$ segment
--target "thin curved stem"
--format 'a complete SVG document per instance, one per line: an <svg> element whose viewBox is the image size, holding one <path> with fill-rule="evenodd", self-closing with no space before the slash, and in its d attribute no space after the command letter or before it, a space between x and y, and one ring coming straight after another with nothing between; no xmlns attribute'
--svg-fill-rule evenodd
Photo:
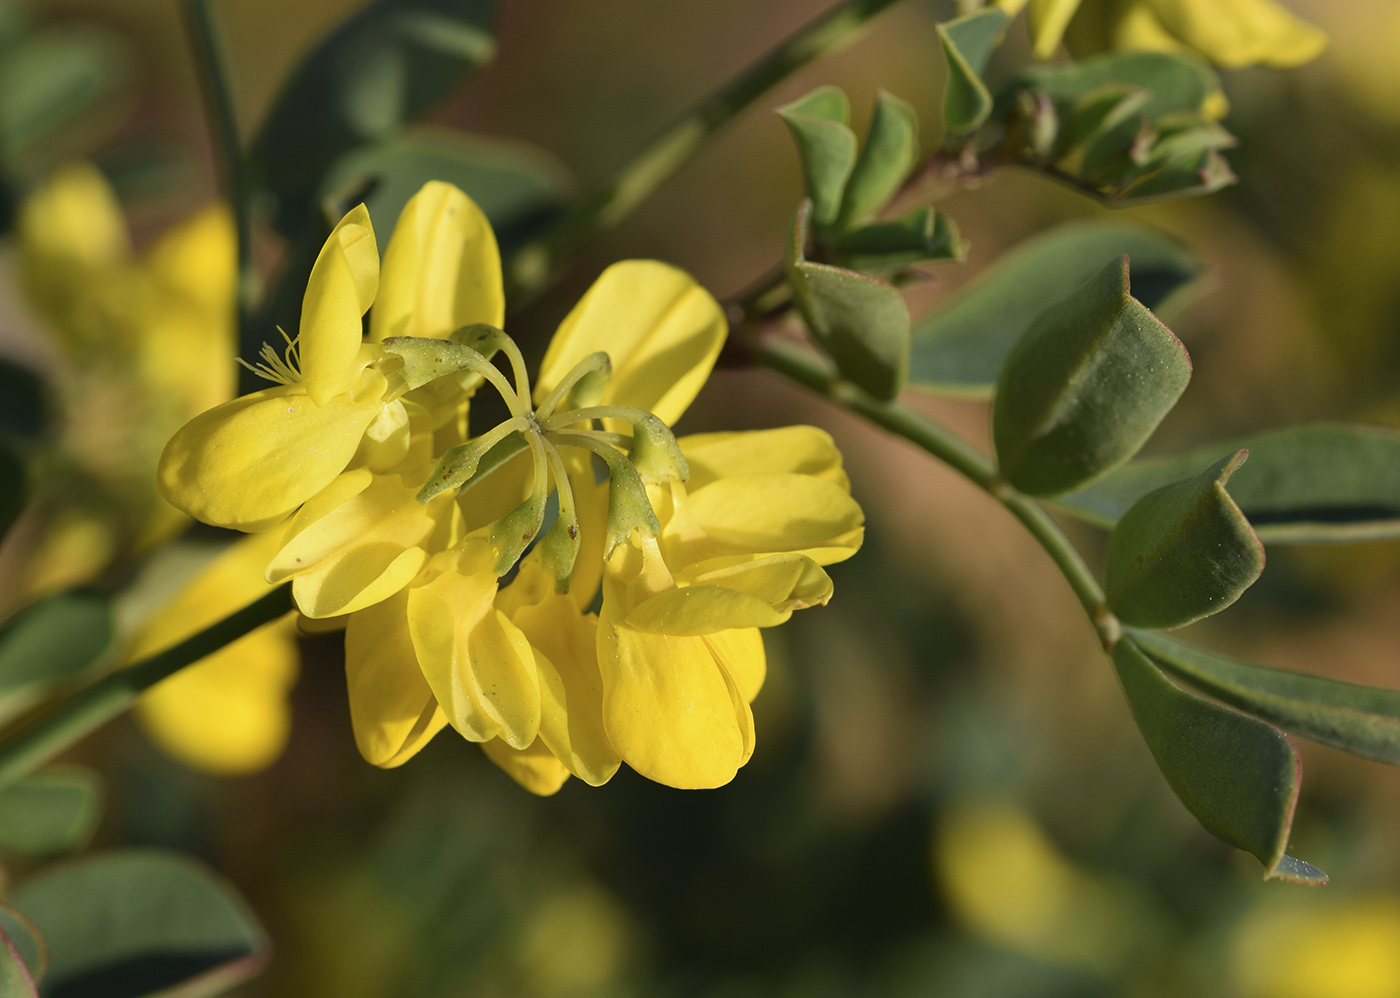
<svg viewBox="0 0 1400 998"><path fill-rule="evenodd" d="M1105 647L1111 647L1120 635L1119 624L1106 607L1104 593L1086 562L1060 527L1039 503L1011 486L999 477L991 460L942 425L902 403L879 401L837 378L821 357L799 344L768 337L749 344L755 360L912 443L945 463L997 500L1024 525L1063 574Z"/></svg>
<svg viewBox="0 0 1400 998"><path fill-rule="evenodd" d="M616 225L692 157L712 136L782 80L814 60L833 53L851 43L870 20L897 0L844 0L798 30L683 117L671 125L590 194L577 202L549 232L515 252L504 265L509 300L514 309L553 281L561 262L593 235Z"/></svg>
<svg viewBox="0 0 1400 998"><path fill-rule="evenodd" d="M608 405L588 407L556 414L544 421L543 425L548 429L557 429L579 423L600 419L616 419L634 426L656 418L652 413L636 407Z"/></svg>
<svg viewBox="0 0 1400 998"><path fill-rule="evenodd" d="M292 610L291 583L287 583L169 649L127 668L115 671L72 696L0 743L0 788L13 783L131 706L139 695L157 683Z"/></svg>

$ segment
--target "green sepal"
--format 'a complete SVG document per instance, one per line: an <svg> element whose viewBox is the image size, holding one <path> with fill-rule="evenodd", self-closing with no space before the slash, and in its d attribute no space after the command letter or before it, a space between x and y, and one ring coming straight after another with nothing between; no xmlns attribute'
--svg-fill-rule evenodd
<svg viewBox="0 0 1400 998"><path fill-rule="evenodd" d="M1191 373L1189 357L1177 337L1129 293L1127 257L1107 265L1066 300L1049 308L1031 327L1008 357L999 379L993 409L993 434L1001 476L1020 490L1036 496L1050 496L1076 489L1131 459L1184 391Z"/></svg>
<svg viewBox="0 0 1400 998"><path fill-rule="evenodd" d="M1400 691L1359 685L1313 675L1242 662L1178 641L1160 633L1131 631L1132 639L1165 671L1218 700L1273 723L1290 732L1361 757L1392 765L1400 765Z"/></svg>
<svg viewBox="0 0 1400 998"><path fill-rule="evenodd" d="M524 436L517 432L501 440L493 441L484 437L478 437L448 450L437 461L431 474L415 497L420 504L426 504L443 492L461 488L476 475L485 456L504 444L513 436L518 438L521 446L512 448L511 457L527 446Z"/></svg>
<svg viewBox="0 0 1400 998"><path fill-rule="evenodd" d="M1121 622L1132 626L1162 629L1182 626L1229 607L1262 574L1265 561L1263 546L1224 486L1249 454L1242 449L1196 477L1154 490L1138 500L1119 522L1108 541L1106 587L1108 605Z"/></svg>
<svg viewBox="0 0 1400 998"><path fill-rule="evenodd" d="M1231 481L1230 494L1265 544L1344 542L1400 538L1400 433L1383 427L1337 424L1313 424L1202 446L1179 455L1132 462L1086 489L1055 499L1061 508L1098 526L1111 527L1138 498L1149 491L1189 475L1192 470L1241 448L1250 450L1249 462Z"/></svg>
<svg viewBox="0 0 1400 998"><path fill-rule="evenodd" d="M542 487L538 487L531 495L513 509L490 524L490 542L495 547L498 556L494 570L498 576L505 575L518 561L528 545L534 541L542 527L547 504L547 493Z"/></svg>
<svg viewBox="0 0 1400 998"><path fill-rule="evenodd" d="M1279 730L1263 721L1199 697L1176 686L1130 637L1123 637L1113 648L1113 661L1134 718L1158 766L1179 799L1201 824L1218 838L1257 857L1265 865L1265 878L1312 884L1326 883L1328 877L1316 868L1285 855L1301 778L1301 763L1295 748Z"/></svg>
<svg viewBox="0 0 1400 998"><path fill-rule="evenodd" d="M963 135L976 130L989 116L993 107L992 97L981 77L1008 19L1004 10L992 8L974 12L938 25L937 30L948 68L948 74L943 105L945 129L949 135Z"/></svg>
<svg viewBox="0 0 1400 998"><path fill-rule="evenodd" d="M635 530L641 530L647 537L655 537L661 529L644 484L630 460L609 448L609 453L603 454L609 468L610 479L604 557L610 557L617 546L628 541Z"/></svg>
<svg viewBox="0 0 1400 998"><path fill-rule="evenodd" d="M82 590L74 590L43 598L20 612L0 630L0 694L21 690L32 685L59 682L73 678L100 662L111 646L115 630L110 600L100 594Z"/></svg>
<svg viewBox="0 0 1400 998"><path fill-rule="evenodd" d="M475 472L459 485L459 494L464 493L482 481L497 469L516 456L528 449L528 443L523 433L516 432L508 435L486 451L478 460ZM423 494L420 490L419 501L426 501L421 498Z"/></svg>
<svg viewBox="0 0 1400 998"><path fill-rule="evenodd" d="M403 365L399 372L406 383L408 391L418 388L442 377L464 371L472 371L474 367L488 363L495 350L496 337L504 337L504 332L485 324L475 324L454 332L451 339L415 337L390 337L382 341L381 346L385 353L400 358Z"/></svg>
<svg viewBox="0 0 1400 998"><path fill-rule="evenodd" d="M844 92L832 86L822 86L801 98L778 109L778 113L789 129L798 147L804 171L807 194L813 205L811 223L819 229L829 228L835 222L841 210L844 191L857 159L857 138L848 125L849 105Z"/></svg>
<svg viewBox="0 0 1400 998"><path fill-rule="evenodd" d="M910 327L908 312L900 293L892 285L863 274L828 265L808 262L802 257L810 202L804 201L795 214L788 243L787 274L796 304L815 340L835 363L841 377L875 397L888 400L897 396L906 382L909 363Z"/></svg>
<svg viewBox="0 0 1400 998"><path fill-rule="evenodd" d="M836 225L837 230L844 231L877 215L895 195L918 160L919 150L917 115L911 105L881 89L877 94L873 115L869 130L845 189Z"/></svg>
<svg viewBox="0 0 1400 998"><path fill-rule="evenodd" d="M105 852L55 867L17 885L7 901L33 923L48 944L49 966L45 981L46 994L112 994L106 987L121 979L139 981L140 989L120 992L126 994L178 994L194 998L221 993L261 970L270 954L267 937L233 887L204 865L174 853L142 849Z"/></svg>
<svg viewBox="0 0 1400 998"><path fill-rule="evenodd" d="M833 248L838 262L849 269L865 271L898 266L929 260L963 260L966 254L967 244L961 237L954 221L948 216L938 212L930 205L921 205L898 221L872 223L846 233L839 238Z"/></svg>
<svg viewBox="0 0 1400 998"><path fill-rule="evenodd" d="M574 383L568 388L560 402L550 412L545 412L542 407L538 415L543 419L559 413L566 413L575 409L592 407L600 402L611 378L612 372L611 359L606 352L599 351L585 357L565 376L575 378Z"/></svg>
<svg viewBox="0 0 1400 998"><path fill-rule="evenodd" d="M1073 222L1050 229L1024 242L998 260L943 307L916 324L913 331L910 380L913 387L961 397L989 398L1008 353L1049 306L1064 300L1108 263L1129 255L1136 299L1155 311L1171 304L1174 295L1201 275L1204 266L1190 250L1173 237L1129 222ZM1184 469L1161 485L1192 473Z"/></svg>
<svg viewBox="0 0 1400 998"><path fill-rule="evenodd" d="M579 525L576 518L567 519L560 513L539 544L541 566L553 579L556 594L566 594L569 590L571 577L581 544Z"/></svg>
<svg viewBox="0 0 1400 998"><path fill-rule="evenodd" d="M688 463L679 448L672 432L661 419L647 412L646 418L631 424L634 432L629 453L629 460L644 483L662 483L672 480L688 481L690 475Z"/></svg>
<svg viewBox="0 0 1400 998"><path fill-rule="evenodd" d="M53 766L0 789L0 847L28 856L47 857L75 850L88 841L100 816L102 792L101 781L95 772L77 766Z"/></svg>

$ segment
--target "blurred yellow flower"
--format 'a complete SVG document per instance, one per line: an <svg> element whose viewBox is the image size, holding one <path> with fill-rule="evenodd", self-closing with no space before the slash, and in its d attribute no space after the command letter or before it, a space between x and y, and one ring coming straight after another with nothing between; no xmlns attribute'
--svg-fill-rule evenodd
<svg viewBox="0 0 1400 998"><path fill-rule="evenodd" d="M1109 50L1192 51L1221 66L1238 67L1257 64L1290 69L1315 59L1327 45L1326 35L1272 0L1029 0L1030 29L1036 57L1049 60L1064 39L1074 54L1081 57ZM997 5L1013 15L1028 4L1028 0L997 0Z"/></svg>
<svg viewBox="0 0 1400 998"><path fill-rule="evenodd" d="M186 765L219 775L238 775L261 771L277 759L288 741L291 717L287 697L299 671L299 656L292 620L284 619L263 626L151 688L138 702L135 715L155 744ZM271 588L263 579L266 563L278 547L276 533L267 533L240 540L216 557L177 597L167 604L135 635L127 660L136 661L161 652L264 595Z"/></svg>
<svg viewBox="0 0 1400 998"><path fill-rule="evenodd" d="M1400 998L1400 896L1378 895L1340 899L1308 897L1301 899L1270 894L1239 924L1230 947L1235 991L1242 998Z"/></svg>

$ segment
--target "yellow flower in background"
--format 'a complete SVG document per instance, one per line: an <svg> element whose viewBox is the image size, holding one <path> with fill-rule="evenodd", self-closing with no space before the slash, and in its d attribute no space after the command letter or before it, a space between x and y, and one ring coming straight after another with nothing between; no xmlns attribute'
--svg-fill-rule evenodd
<svg viewBox="0 0 1400 998"><path fill-rule="evenodd" d="M1244 998L1400 998L1400 896L1378 895L1347 898L1319 898L1311 893L1304 899L1273 896L1246 915L1236 930L1230 947L1235 993Z"/></svg>
<svg viewBox="0 0 1400 998"><path fill-rule="evenodd" d="M1030 29L1036 57L1049 60L1064 39L1074 54L1081 57L1105 51L1192 51L1219 65L1232 68L1258 64L1278 68L1293 68L1314 60L1326 48L1327 38L1321 31L1297 17L1274 0L1029 0ZM1027 0L997 0L997 5L1013 15L1028 5Z"/></svg>
<svg viewBox="0 0 1400 998"><path fill-rule="evenodd" d="M277 523L265 565L269 584L290 579L300 612L312 619L346 618L346 677L357 747L376 766L399 766L449 724L533 793L553 793L571 774L597 786L625 762L652 779L682 788L727 783L754 751L751 703L763 682L766 661L758 628L783 623L795 609L826 603L832 586L822 566L847 558L861 545L863 521L829 436L810 428L701 436L677 443L669 429L705 383L728 333L723 310L691 276L660 262L628 261L609 267L559 326L532 390L520 350L498 329L505 303L494 236L479 209L456 188L432 182L405 205L379 268L364 207L350 212L328 239L309 281L300 334L282 358L265 349L261 372L282 384L201 414L174 436L161 461L161 489L182 509L217 525L256 529ZM468 438L465 417L471 395L489 382L511 414L495 428ZM498 350L507 356L511 378L489 361ZM370 306L370 340L360 340L360 318ZM601 613L588 612L601 587Z"/></svg>
<svg viewBox="0 0 1400 998"><path fill-rule="evenodd" d="M280 756L289 737L291 719L288 696L299 672L299 654L292 622L286 618L263 626L156 685L137 702L136 715L144 730L161 749L188 766L219 775L240 775L263 770ZM267 533L240 540L216 557L176 598L167 604L135 635L127 661L136 661L157 654L263 596L271 588L263 579L266 563L278 547L275 534Z"/></svg>

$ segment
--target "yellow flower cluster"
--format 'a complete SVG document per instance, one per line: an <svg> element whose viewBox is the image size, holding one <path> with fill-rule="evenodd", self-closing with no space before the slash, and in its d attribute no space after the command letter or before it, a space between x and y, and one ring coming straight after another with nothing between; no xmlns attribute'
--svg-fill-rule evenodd
<svg viewBox="0 0 1400 998"><path fill-rule="evenodd" d="M826 603L832 584L823 567L857 551L864 524L830 437L811 427L673 438L670 430L707 379L728 332L722 308L690 275L659 262L627 261L607 269L558 328L533 386L518 348L502 331L504 301L496 240L482 211L457 188L433 181L405 206L381 262L364 207L349 212L327 239L310 275L298 334L281 353L266 347L258 370L276 385L213 408L177 431L162 455L158 485L173 505L207 523L271 533L266 582L291 581L297 606L308 620L344 625L351 714L358 748L376 766L399 766L449 723L529 790L551 794L571 775L598 786L624 762L651 779L681 788L713 787L728 782L754 751L751 703L764 680L765 660L759 628L783 623L795 609ZM469 399L488 382L510 410L506 421L475 436L468 431ZM491 360L503 353L509 373Z"/></svg>
<svg viewBox="0 0 1400 998"><path fill-rule="evenodd" d="M1221 66L1236 67L1259 64L1279 68L1294 68L1315 59L1326 46L1326 35L1272 0L996 0L996 5L1013 15L1029 4L1031 36L1037 58L1050 59L1063 39L1078 57L1111 50L1192 51Z"/></svg>

